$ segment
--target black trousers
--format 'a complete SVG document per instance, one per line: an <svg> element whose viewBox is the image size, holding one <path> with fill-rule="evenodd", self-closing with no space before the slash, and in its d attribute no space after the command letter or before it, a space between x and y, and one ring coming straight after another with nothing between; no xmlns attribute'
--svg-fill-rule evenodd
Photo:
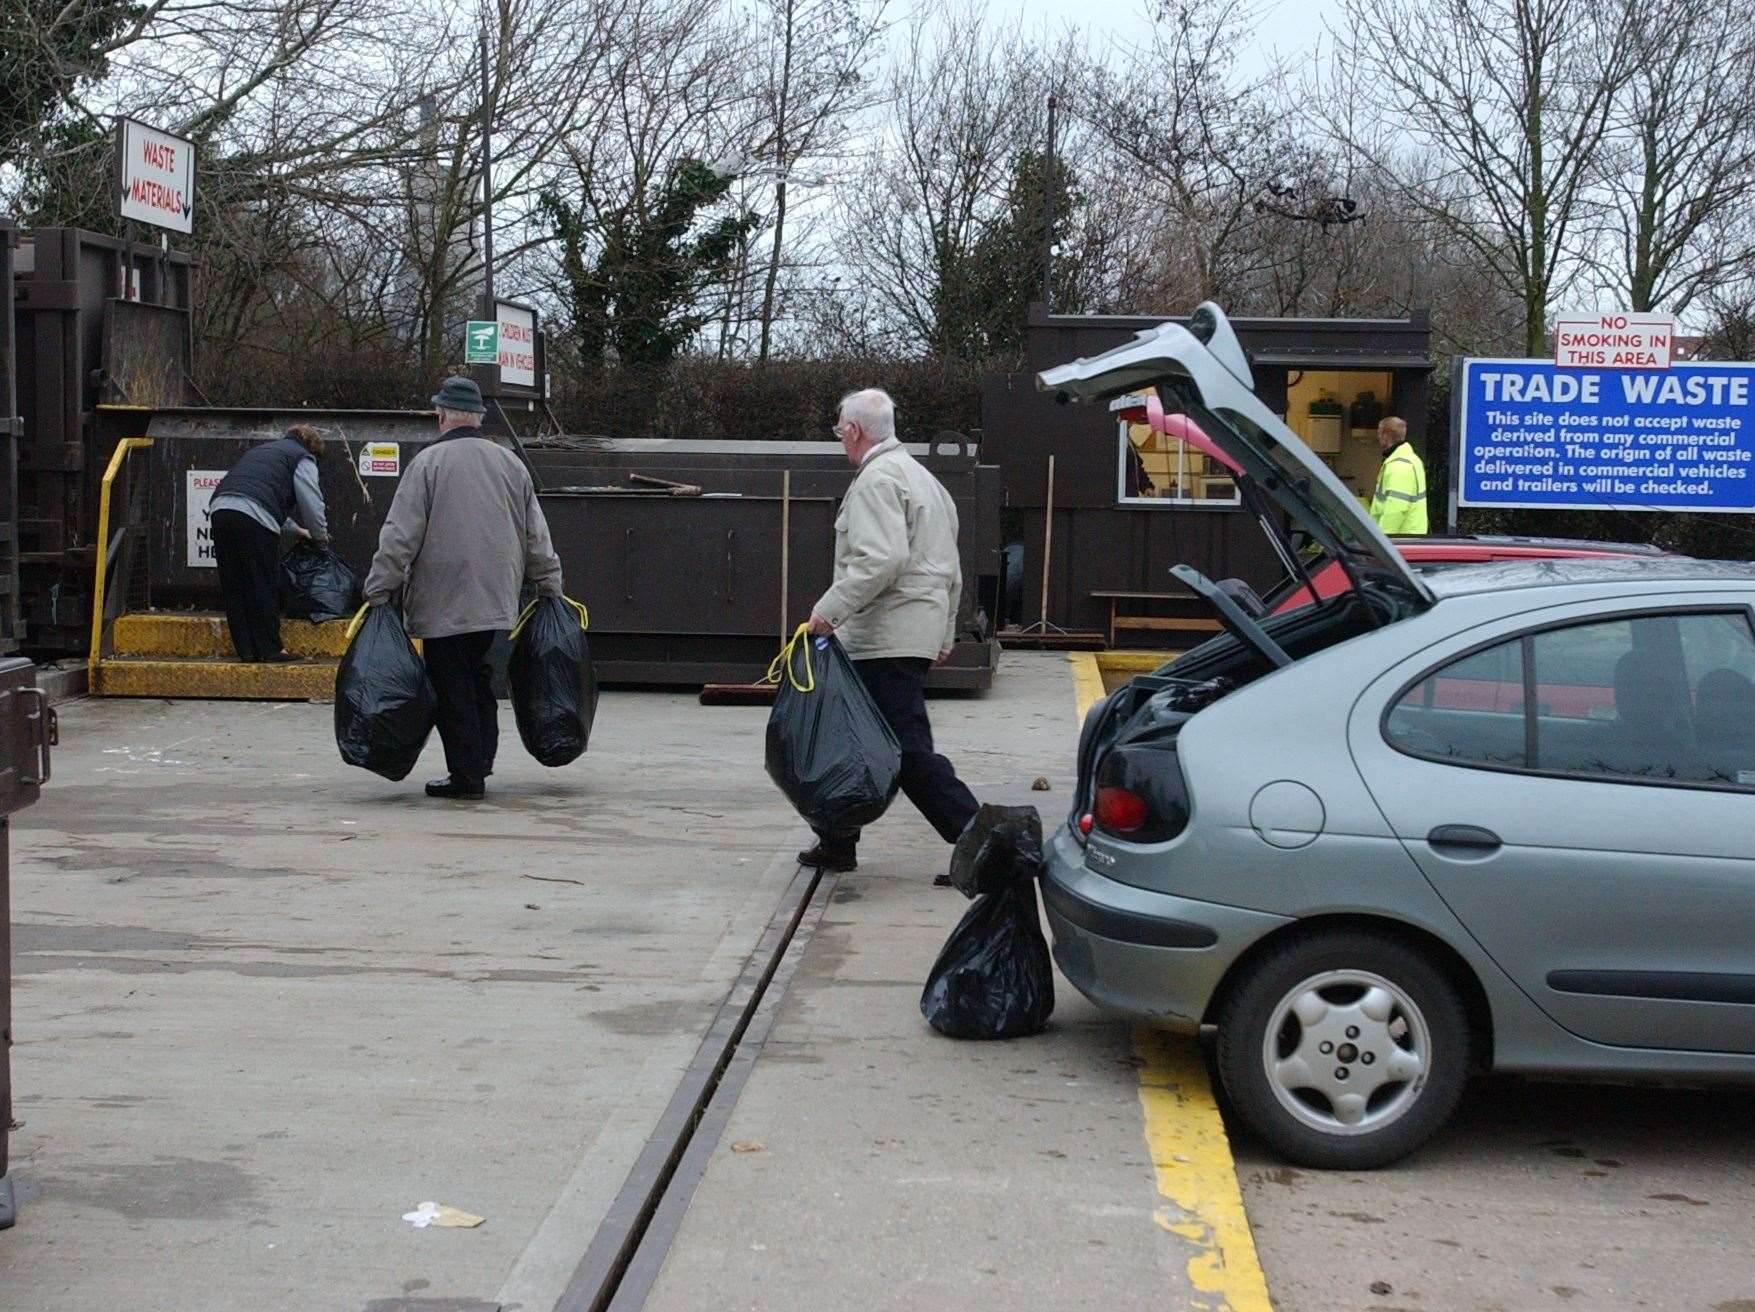
<svg viewBox="0 0 1755 1312"><path fill-rule="evenodd" d="M883 658L853 662L871 696L898 739L902 751L900 789L947 843L954 843L980 807L947 758L935 752L924 694L924 678L932 663L924 658ZM857 846L859 831L842 834L818 834L820 840L829 848L850 852Z"/></svg>
<svg viewBox="0 0 1755 1312"><path fill-rule="evenodd" d="M436 725L443 745L447 768L453 783L480 785L492 771L498 743L497 703L492 688L493 672L487 657L496 635L492 630L424 639L424 654L428 674L437 698Z"/></svg>
<svg viewBox="0 0 1755 1312"><path fill-rule="evenodd" d="M212 515L210 523L217 567L232 643L238 656L247 662L272 659L282 650L278 596L280 536L239 511L221 510Z"/></svg>

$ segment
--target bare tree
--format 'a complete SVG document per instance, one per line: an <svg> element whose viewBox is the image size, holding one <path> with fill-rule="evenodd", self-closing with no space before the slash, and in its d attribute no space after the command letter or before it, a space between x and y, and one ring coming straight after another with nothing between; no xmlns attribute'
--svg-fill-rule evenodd
<svg viewBox="0 0 1755 1312"><path fill-rule="evenodd" d="M683 322L705 329L722 305L723 284L739 268L737 245L749 225L740 213L731 228L716 229L702 246L694 221L710 213L722 220L737 211L725 195L750 156L759 118L748 29L713 0L629 0L616 6L615 43L600 72L597 109L565 139L561 170L542 190L540 215L550 247L545 256L551 293L567 306L584 359L598 361L610 344L607 335L617 317L660 315L673 322L646 326L668 339ZM638 298L644 308L616 303Z"/></svg>
<svg viewBox="0 0 1755 1312"><path fill-rule="evenodd" d="M1356 96L1370 114L1365 127L1330 122L1337 134L1411 205L1447 227L1523 306L1523 349L1536 356L1545 350L1548 307L1577 278L1579 246L1596 213L1593 191L1616 99L1635 61L1635 45L1622 6L1590 0L1346 0L1335 81L1327 90L1330 103Z"/></svg>
<svg viewBox="0 0 1755 1312"><path fill-rule="evenodd" d="M984 232L1002 212L1017 155L1040 140L1040 111L1048 88L1019 33L993 27L980 11L966 8L941 14L936 25L917 18L907 31L887 89L894 120L864 170L846 192L841 253L870 312L883 316L884 329L864 328L895 342L943 356L980 354L979 344L966 339L979 295L973 256Z"/></svg>
<svg viewBox="0 0 1755 1312"><path fill-rule="evenodd" d="M1631 72L1614 110L1601 174L1610 197L1598 266L1627 309L1684 312L1703 294L1743 272L1755 256L1755 223L1748 211L1755 198L1755 27L1742 0L1653 0L1628 14L1633 53Z"/></svg>
<svg viewBox="0 0 1755 1312"><path fill-rule="evenodd" d="M1216 295L1238 302L1255 294L1277 258L1259 238L1259 202L1272 182L1304 172L1308 152L1290 132L1276 69L1245 74L1242 60L1262 15L1258 7L1221 0L1161 0L1150 40L1142 45L1113 47L1085 67L1070 97L1073 112L1096 128L1115 156L1113 168L1126 178L1153 236L1153 275L1143 292L1156 299L1187 305Z"/></svg>
<svg viewBox="0 0 1755 1312"><path fill-rule="evenodd" d="M845 147L851 124L878 101L882 82L869 68L882 31L887 0L760 0L757 40L763 67L759 98L762 138L755 142L755 154L773 185L768 254L759 311L758 363L769 359L786 244L789 192L799 167L819 163Z"/></svg>

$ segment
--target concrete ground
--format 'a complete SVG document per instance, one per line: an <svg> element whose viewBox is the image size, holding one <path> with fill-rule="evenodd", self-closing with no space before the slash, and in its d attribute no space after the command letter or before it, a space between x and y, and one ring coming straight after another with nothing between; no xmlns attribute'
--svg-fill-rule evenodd
<svg viewBox="0 0 1755 1312"><path fill-rule="evenodd" d="M1755 1312L1755 1253L1748 1242L1755 1209L1755 1090L1682 1090L1542 1084L1500 1077L1475 1081L1456 1120L1419 1154L1393 1169L1361 1176L1289 1169L1243 1135L1236 1140L1238 1166L1260 1256L1277 1306L1287 1312L1532 1312L1651 1308L1669 1312Z"/></svg>
<svg viewBox="0 0 1755 1312"><path fill-rule="evenodd" d="M1129 1036L1059 980L1053 1026L1043 1036L998 1043L958 1043L933 1033L917 1010L921 987L949 927L969 905L958 893L928 886L945 849L905 811L871 832L856 874L843 876L647 1305L648 1312L798 1309L1089 1309L1193 1307L1186 1243L1154 1222L1160 1199L1142 1127L1138 1069ZM936 735L984 801L1035 803L1052 819L1068 804L1075 703L1064 657L1012 658L986 701L933 703ZM1053 791L1029 791L1036 774L1047 776Z"/></svg>
<svg viewBox="0 0 1755 1312"><path fill-rule="evenodd" d="M507 724L494 801L477 808L426 803L418 789L438 761L399 785L339 766L325 706L92 701L64 705L54 784L13 829L15 1170L23 1203L19 1227L0 1236L0 1308L26 1311L549 1312L791 875L801 827L759 769L764 710L701 708L681 694L608 693L588 756L558 773L527 761ZM1625 1091L1482 1080L1454 1125L1406 1165L1368 1176L1294 1171L1239 1135L1234 1166L1196 1048L1135 1034L1099 1016L1061 980L1050 1032L1005 1044L961 1044L934 1035L916 1010L921 983L964 899L928 885L946 850L903 801L870 836L813 938L651 1296L652 1309L1261 1309L1271 1305L1287 1312L1665 1308L1755 1312L1755 1257L1743 1242L1755 1197L1755 1093ZM933 702L940 743L984 799L1037 802L1052 823L1069 798L1076 685L1062 656L1010 654L989 697ZM427 1198L488 1218L479 1229L413 1229L401 1216Z"/></svg>
<svg viewBox="0 0 1755 1312"><path fill-rule="evenodd" d="M442 772L436 742L412 779L396 785L339 764L327 705L87 701L63 706L54 782L13 831L15 1169L21 1196L20 1226L0 1238L0 1306L40 1312L352 1309L403 1296L550 1307L792 873L796 820L760 770L762 710L705 710L683 695L607 693L589 754L567 770L546 771L524 756L509 721L490 805L434 804L420 795L420 780ZM400 1218L428 1199L488 1218L478 1230L414 1229Z"/></svg>

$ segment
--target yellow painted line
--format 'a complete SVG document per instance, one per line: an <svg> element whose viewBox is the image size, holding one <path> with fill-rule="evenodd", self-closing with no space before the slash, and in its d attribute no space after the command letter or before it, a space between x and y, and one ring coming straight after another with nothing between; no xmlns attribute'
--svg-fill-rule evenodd
<svg viewBox="0 0 1755 1312"><path fill-rule="evenodd" d="M1139 1027L1131 1038L1139 1066L1139 1095L1144 1121L1144 1132L1158 1191L1165 1202L1154 1215L1159 1225L1191 1246L1186 1275L1195 1295L1188 1312L1272 1312L1272 1306L1246 1214L1228 1137L1210 1082L1206 1065L1195 1042ZM1079 722L1106 692L1097 653L1069 653Z"/></svg>
<svg viewBox="0 0 1755 1312"><path fill-rule="evenodd" d="M1155 1213L1159 1225L1193 1245L1186 1272L1196 1297L1188 1306L1201 1312L1271 1312L1272 1307L1247 1218L1227 1133L1210 1086L1206 1065L1196 1043L1141 1027L1133 1033L1133 1048L1140 1062L1139 1097L1144 1115L1146 1139L1159 1193L1167 1202Z"/></svg>
<svg viewBox="0 0 1755 1312"><path fill-rule="evenodd" d="M1078 723L1082 726L1084 719L1094 704L1106 694L1096 654L1087 652L1068 652L1068 660L1071 665L1078 719Z"/></svg>

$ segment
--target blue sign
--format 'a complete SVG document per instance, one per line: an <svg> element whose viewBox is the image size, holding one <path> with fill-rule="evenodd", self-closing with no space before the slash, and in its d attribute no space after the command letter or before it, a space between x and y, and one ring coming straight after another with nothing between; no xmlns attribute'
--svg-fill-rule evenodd
<svg viewBox="0 0 1755 1312"><path fill-rule="evenodd" d="M1755 364L1679 364L1664 370L1570 368L1541 360L1463 360L1458 381L1459 505L1480 507L1569 508L1755 513Z"/></svg>

